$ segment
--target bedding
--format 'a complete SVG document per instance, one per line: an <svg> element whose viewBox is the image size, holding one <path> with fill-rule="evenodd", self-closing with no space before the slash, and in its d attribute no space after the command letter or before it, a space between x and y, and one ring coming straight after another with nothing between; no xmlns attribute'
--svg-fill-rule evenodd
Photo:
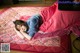
<svg viewBox="0 0 80 53"><path fill-rule="evenodd" d="M61 10L58 10L58 4L56 3L49 8L46 8L43 11L41 11L41 15L42 15L43 19L45 19L43 20L45 22L41 25L40 30L44 32L51 32L52 31L60 30L60 29L67 29L74 26L73 25L76 25L76 24L79 25L79 22L80 22L80 11L61 11ZM48 10L50 10L48 11ZM51 12L51 11L53 11ZM48 14L48 15L47 15ZM75 23L75 24L74 24ZM78 24L77 23L78 23Z"/></svg>
<svg viewBox="0 0 80 53"><path fill-rule="evenodd" d="M58 10L58 4L56 3L51 6L49 7L13 7L8 9L0 15L0 42L10 43L10 48L13 50L17 50L26 51L38 53L71 53L70 37L69 35L70 31L74 31L74 32L76 31L72 29L76 28L75 29L77 28L73 27L73 25L79 25L78 22L79 24L79 19L80 15L79 17L79 12L75 11L77 12L69 11L62 11ZM38 14L36 13L40 13L43 18L41 19L43 19L43 23L40 27L40 30L44 32L48 32L44 34L36 33L32 39L33 40L21 39L19 35L17 34L16 33L13 28L14 28L14 26L13 21L17 19L20 19L25 21L26 20L31 16L35 14ZM48 8L49 10L49 11L47 10Z"/></svg>

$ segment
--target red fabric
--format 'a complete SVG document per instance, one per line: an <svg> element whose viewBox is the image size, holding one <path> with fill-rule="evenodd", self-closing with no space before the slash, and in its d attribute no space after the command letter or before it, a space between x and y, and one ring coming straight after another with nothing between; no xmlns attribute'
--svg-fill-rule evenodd
<svg viewBox="0 0 80 53"><path fill-rule="evenodd" d="M26 22L28 19L29 18L31 17L29 16L22 16L21 15L20 20L22 20Z"/></svg>
<svg viewBox="0 0 80 53"><path fill-rule="evenodd" d="M41 13L42 18L43 22L43 23L40 28L40 30L46 32L51 32L48 34L38 34L33 37L33 39L36 39L48 37L52 36L53 38L53 34L57 34L53 32L56 31L63 29L68 29L68 28L72 30L72 29L76 28L72 26L76 25L76 22L78 26L80 24L78 23L80 20L80 14L79 16L80 12L78 11L62 11L58 10L58 4L56 3L50 7L48 7L42 10ZM17 45L15 48L18 50L32 51L37 52L35 51L40 52L46 52L59 53L71 53L70 50L70 37L66 34L64 35L64 33L61 32L58 34L60 37L61 38L60 42L61 40L61 46L59 47L53 47L39 46L35 45L35 46L30 45L32 46L29 45L28 47L25 43L24 46L20 46L22 45L19 46L18 44L18 47L24 47L21 49L22 48L17 48ZM26 49L27 50L24 49L25 47ZM62 35L64 36L60 36L61 35ZM12 48L13 50L13 47Z"/></svg>
<svg viewBox="0 0 80 53"><path fill-rule="evenodd" d="M10 8L5 8L1 10L0 9L0 14L1 14Z"/></svg>
<svg viewBox="0 0 80 53"><path fill-rule="evenodd" d="M48 29L44 31L48 31L51 33L45 34L36 33L32 39L32 40L29 41L29 40L20 39L17 35L15 37L15 34L11 34L11 32L12 31L9 32L10 34L6 34L5 36L0 36L0 37L2 41L11 43L10 48L12 49L25 51L29 51L39 53L37 52L44 53L71 53L70 50L70 45L69 41L70 43L69 34L68 36L66 31L61 31L61 30L57 32L54 32L53 29L55 29L51 26L55 26L54 25L53 21L56 21L56 26L58 24L57 21L61 22L59 21L61 20L57 18L57 19L54 18L53 20L54 15L55 17L59 17L60 15L61 18L60 12L58 12L57 7L56 5L58 4L54 4L52 8L52 5L51 8L47 8L45 9L50 9L47 15L47 12L48 10L45 11L46 14L43 14L47 16L45 17L44 15L43 20L44 21L41 27L41 28L44 27L43 31L44 29ZM30 16L23 16L19 19L26 21L29 17ZM57 45L59 46L56 46L56 43L59 43L61 43ZM55 39L55 36L58 36L58 38L56 37ZM59 16L57 16L58 14ZM45 22L45 26L44 24ZM56 10L53 10L54 9Z"/></svg>
<svg viewBox="0 0 80 53"><path fill-rule="evenodd" d="M40 13L41 17L42 15L43 22L48 21L54 14L56 10L56 6L57 8L56 3L53 4L53 5L49 7L45 7Z"/></svg>
<svg viewBox="0 0 80 53"><path fill-rule="evenodd" d="M44 53L71 53L70 41L70 37L71 36L67 35L67 31L63 30L59 30L61 31L52 32L47 34L41 34L37 33L34 37L33 39L40 39L41 37L41 39L46 37L50 37L59 36L60 38L60 40L56 40L56 37L55 40L56 42L59 41L60 41L60 46L43 46L35 45L21 44L17 44L11 43L11 49L14 50L12 49L17 50L26 51L30 52L34 52L39 53L37 52ZM53 45L54 44L56 43L53 43ZM52 40L54 41L54 39ZM65 41L64 42L64 40L65 40ZM45 43L45 42L44 41L44 43ZM48 42L48 44L49 44L49 43Z"/></svg>
<svg viewBox="0 0 80 53"><path fill-rule="evenodd" d="M48 8L44 8L46 9L41 12L42 14L41 13L42 17L43 21L44 21L40 28L41 31L48 32L54 31L62 29L67 28L70 26L71 26L75 23L80 21L80 11L62 11L58 10L58 4L56 2L54 5Z"/></svg>

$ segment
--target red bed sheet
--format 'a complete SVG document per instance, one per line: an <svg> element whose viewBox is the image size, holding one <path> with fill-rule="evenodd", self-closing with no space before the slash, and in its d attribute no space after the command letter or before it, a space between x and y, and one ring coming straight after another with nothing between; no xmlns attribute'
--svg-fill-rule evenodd
<svg viewBox="0 0 80 53"><path fill-rule="evenodd" d="M11 43L11 49L13 50L17 50L26 51L38 53L71 53L71 47L70 40L70 36L66 33L68 33L68 31L62 30L54 32L53 32L46 34L41 34L37 33L33 38L35 40L36 39L41 39L39 40L38 40L39 42L37 43L39 44L35 44L36 42L36 41L32 44L34 45L28 44L17 44ZM43 40L44 43L42 44L44 45L38 45L41 43L43 42L41 42L40 41L41 40ZM44 42L43 37L44 38L47 38L46 37L50 39L46 39Z"/></svg>
<svg viewBox="0 0 80 53"><path fill-rule="evenodd" d="M58 10L58 3L57 2L55 3L50 7L49 8L45 8L41 11L41 15L43 19L44 23L41 25L40 30L45 32L49 32L63 29L68 29L69 27L69 29L78 23L79 26L80 23L77 22L80 22L80 11L64 11Z"/></svg>
<svg viewBox="0 0 80 53"><path fill-rule="evenodd" d="M33 52L48 53L71 53L70 37L69 34L70 30L74 31L75 32L76 27L74 26L79 25L80 17L80 12L76 11L62 11L58 10L58 5L56 2L55 4L49 7L45 8L41 11L41 15L43 20L43 24L41 25L40 30L44 32L49 32L45 34L36 33L32 39L33 40L28 41L30 40L24 39L26 40L20 39L20 38L19 36L15 34L15 31L13 34L11 33L12 31L9 31L10 34L6 34L7 35L3 36L4 34L2 35L0 35L0 40L4 41L2 42L7 42L11 43L11 44L10 48L16 50L29 51ZM27 20L25 19L29 18L29 16L27 17L22 16L23 20ZM11 10L11 12L15 12L15 13L14 15L18 14L17 11L15 11ZM13 17L13 13L12 13L11 17ZM10 26L7 27L11 27L11 25L12 24L9 24ZM12 26L11 30L14 28ZM0 17L0 18L4 18L2 17ZM12 18L10 19L12 20ZM7 33L7 31L5 32ZM3 22L3 19L2 20Z"/></svg>

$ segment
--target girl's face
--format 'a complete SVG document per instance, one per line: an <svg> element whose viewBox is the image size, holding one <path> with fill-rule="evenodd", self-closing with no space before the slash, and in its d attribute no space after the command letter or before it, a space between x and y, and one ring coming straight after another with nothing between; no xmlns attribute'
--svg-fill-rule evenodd
<svg viewBox="0 0 80 53"><path fill-rule="evenodd" d="M22 31L26 31L27 28L23 25L22 25L21 29Z"/></svg>
<svg viewBox="0 0 80 53"><path fill-rule="evenodd" d="M17 25L17 29L20 31L26 31L28 29L23 25Z"/></svg>

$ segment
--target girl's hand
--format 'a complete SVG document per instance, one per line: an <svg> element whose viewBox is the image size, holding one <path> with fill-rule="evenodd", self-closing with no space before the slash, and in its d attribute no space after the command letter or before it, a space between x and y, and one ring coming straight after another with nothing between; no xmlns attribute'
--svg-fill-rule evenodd
<svg viewBox="0 0 80 53"><path fill-rule="evenodd" d="M14 30L21 39L24 39L24 36L19 32L21 31L17 31L14 27Z"/></svg>

